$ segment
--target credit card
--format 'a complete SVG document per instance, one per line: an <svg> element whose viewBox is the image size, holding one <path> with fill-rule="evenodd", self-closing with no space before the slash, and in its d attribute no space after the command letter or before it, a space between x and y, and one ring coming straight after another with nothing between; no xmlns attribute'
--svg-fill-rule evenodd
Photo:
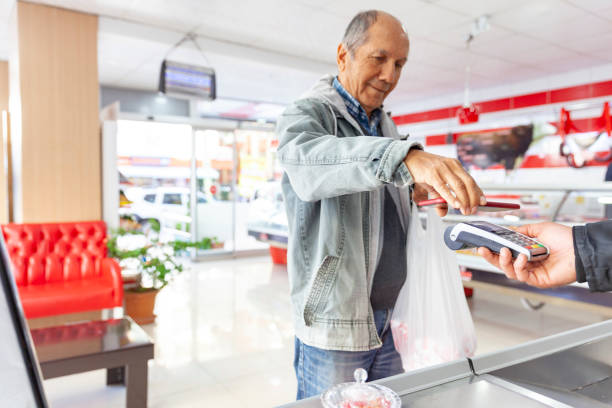
<svg viewBox="0 0 612 408"><path fill-rule="evenodd" d="M488 201L486 205L482 206L482 205L478 206L478 211L487 211L491 212L502 211L508 211L512 210L521 209L519 204L503 202ZM433 199L421 201L416 204L420 207L429 206L439 204L447 204L446 200L440 197Z"/></svg>

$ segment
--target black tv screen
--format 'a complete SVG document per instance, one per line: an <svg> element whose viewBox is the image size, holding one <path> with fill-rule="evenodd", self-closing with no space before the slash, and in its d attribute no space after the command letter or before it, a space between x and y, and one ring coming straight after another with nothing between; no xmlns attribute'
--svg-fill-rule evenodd
<svg viewBox="0 0 612 408"><path fill-rule="evenodd" d="M215 71L211 68L164 60L161 67L159 85L159 91L167 95L186 98L194 98L208 100L214 100L216 97L216 86Z"/></svg>

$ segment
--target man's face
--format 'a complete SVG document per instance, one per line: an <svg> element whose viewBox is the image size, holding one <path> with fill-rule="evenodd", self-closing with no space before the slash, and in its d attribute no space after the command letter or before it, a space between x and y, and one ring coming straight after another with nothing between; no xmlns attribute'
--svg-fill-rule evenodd
<svg viewBox="0 0 612 408"><path fill-rule="evenodd" d="M375 23L369 28L367 41L355 50L354 55L350 55L344 44L340 44L338 48L337 60L339 72L339 79L343 86L358 100L369 116L373 110L380 107L386 97L395 87L400 77L401 71L406 62L409 49L409 41L400 23L392 17L384 14L379 14Z"/></svg>

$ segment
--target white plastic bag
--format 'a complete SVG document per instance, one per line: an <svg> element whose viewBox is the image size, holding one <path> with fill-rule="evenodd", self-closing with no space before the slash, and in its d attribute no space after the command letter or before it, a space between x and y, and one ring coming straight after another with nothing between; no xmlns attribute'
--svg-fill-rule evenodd
<svg viewBox="0 0 612 408"><path fill-rule="evenodd" d="M408 235L407 256L407 279L399 294L392 316L391 325L395 346L402 358L403 368L407 371L462 358L472 356L476 348L476 335L470 312L465 298L455 253L446 247L443 240L444 227L441 218L437 216L433 207L428 209L427 230L423 229L416 206L413 205Z"/></svg>

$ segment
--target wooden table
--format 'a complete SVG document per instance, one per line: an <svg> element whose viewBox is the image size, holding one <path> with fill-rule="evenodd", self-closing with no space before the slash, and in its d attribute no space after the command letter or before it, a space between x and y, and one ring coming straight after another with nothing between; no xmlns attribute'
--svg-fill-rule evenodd
<svg viewBox="0 0 612 408"><path fill-rule="evenodd" d="M118 319L71 324L30 330L32 335L43 378L47 379L99 369L107 369L107 385L121 384L126 386L126 408L147 407L148 360L154 357L154 344L141 327L128 317Z"/></svg>

